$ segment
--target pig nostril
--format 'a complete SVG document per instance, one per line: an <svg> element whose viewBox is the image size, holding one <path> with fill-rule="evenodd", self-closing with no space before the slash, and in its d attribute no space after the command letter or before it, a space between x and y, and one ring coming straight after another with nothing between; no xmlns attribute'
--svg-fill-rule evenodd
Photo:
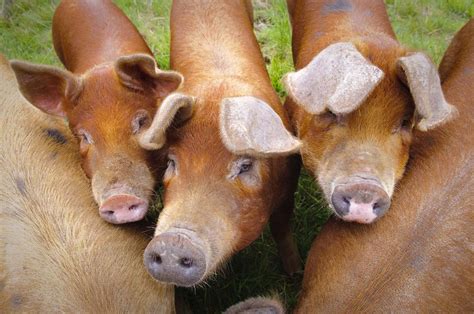
<svg viewBox="0 0 474 314"><path fill-rule="evenodd" d="M350 205L350 201L348 197L343 197L343 199L342 199L345 204Z"/></svg>
<svg viewBox="0 0 474 314"><path fill-rule="evenodd" d="M193 262L193 260L188 258L182 258L180 261L181 266L185 267L186 268L190 268L192 266Z"/></svg>
<svg viewBox="0 0 474 314"><path fill-rule="evenodd" d="M138 208L138 205L131 205L129 208L130 211L132 211Z"/></svg>
<svg viewBox="0 0 474 314"><path fill-rule="evenodd" d="M105 214L111 216L114 214L114 211L106 211Z"/></svg>
<svg viewBox="0 0 474 314"><path fill-rule="evenodd" d="M161 264L162 262L161 256L157 254L156 254L152 256L152 259L153 263L157 264Z"/></svg>

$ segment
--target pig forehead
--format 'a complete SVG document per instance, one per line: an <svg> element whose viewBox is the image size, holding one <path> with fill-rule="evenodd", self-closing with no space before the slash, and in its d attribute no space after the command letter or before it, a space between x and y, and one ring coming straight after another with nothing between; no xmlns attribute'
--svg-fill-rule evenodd
<svg viewBox="0 0 474 314"><path fill-rule="evenodd" d="M104 107L116 105L121 106L122 110L134 109L134 107L143 106L152 108L156 106L156 99L152 92L138 92L124 86L120 83L114 70L108 67L106 67L100 70L93 70L85 75L83 78L83 89L78 100L78 105L86 108L89 106L100 107Z"/></svg>

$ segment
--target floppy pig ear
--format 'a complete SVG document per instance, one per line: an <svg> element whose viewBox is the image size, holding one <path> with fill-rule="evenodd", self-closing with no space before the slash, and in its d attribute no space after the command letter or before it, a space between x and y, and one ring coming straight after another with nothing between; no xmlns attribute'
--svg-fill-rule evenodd
<svg viewBox="0 0 474 314"><path fill-rule="evenodd" d="M192 116L195 99L192 97L177 93L175 93L165 98L157 111L149 128L141 134L139 141L140 145L145 149L150 150L156 150L162 148L166 141L166 131L173 121L178 122L178 123L188 119Z"/></svg>
<svg viewBox="0 0 474 314"><path fill-rule="evenodd" d="M41 110L51 115L62 116L66 115L65 105L67 100L72 102L79 95L82 90L82 80L69 72L55 67L43 65L39 65L21 61L13 60L10 63L18 82L19 88L24 97L32 104Z"/></svg>
<svg viewBox="0 0 474 314"><path fill-rule="evenodd" d="M146 54L135 54L121 57L115 62L115 70L122 84L132 89L142 91L150 89L153 90L158 98L163 98L178 88L179 88L183 80L182 75L177 72L171 71L163 71L157 68L154 58Z"/></svg>
<svg viewBox="0 0 474 314"><path fill-rule="evenodd" d="M417 128L422 131L426 131L435 127L447 121L457 112L456 108L446 102L441 86L437 69L428 57L422 53L417 53L401 58L397 61L397 72L400 79L408 85L415 103L416 111L421 120L417 123Z"/></svg>
<svg viewBox="0 0 474 314"><path fill-rule="evenodd" d="M235 154L247 154L253 156L269 157L292 154L298 151L301 144L285 127L281 119L271 107L261 100L251 96L243 96L223 99L220 105L220 133L224 144L228 150Z"/></svg>
<svg viewBox="0 0 474 314"><path fill-rule="evenodd" d="M364 57L355 47L352 43L343 42L330 45L319 53L307 66L296 72L289 73L283 78L283 82L290 97L311 114L320 114L328 109L335 114L345 114L354 111L369 95L378 84L384 75L383 71L369 62Z"/></svg>
<svg viewBox="0 0 474 314"><path fill-rule="evenodd" d="M284 314L285 312L284 308L280 301L276 299L270 298L260 297L255 298L250 298L246 300L236 304L228 308L223 314L242 314L246 313L249 314L253 313L270 314Z"/></svg>

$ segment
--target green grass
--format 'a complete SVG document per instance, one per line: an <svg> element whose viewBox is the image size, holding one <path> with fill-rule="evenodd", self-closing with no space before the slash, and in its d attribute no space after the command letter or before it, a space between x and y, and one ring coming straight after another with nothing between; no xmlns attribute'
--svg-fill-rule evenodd
<svg viewBox="0 0 474 314"><path fill-rule="evenodd" d="M278 259L273 241L267 229L260 238L249 247L235 256L219 275L209 281L206 286L194 289L178 289L178 293L184 296L196 313L216 313L237 302L251 296L278 293L291 309L295 305L300 288L302 275L291 278L285 276ZM396 33L400 41L410 47L427 52L435 61L439 62L452 36L474 13L474 1L467 0L387 0L389 15ZM25 59L34 62L59 65L51 44L51 19L57 0L16 0L9 20L0 20L0 52L11 58ZM292 69L290 29L284 0L256 0L255 5L255 26L258 40L261 45L273 85L281 96L285 96L280 81L283 74ZM157 59L159 66L166 70L169 66L169 16L170 0L162 1L153 1L150 8L145 0L118 0L116 2L137 26L148 42ZM305 259L313 239L328 216L328 212L319 192L312 179L304 173L300 179L299 186L296 197L296 212L294 222L294 230L301 255Z"/></svg>

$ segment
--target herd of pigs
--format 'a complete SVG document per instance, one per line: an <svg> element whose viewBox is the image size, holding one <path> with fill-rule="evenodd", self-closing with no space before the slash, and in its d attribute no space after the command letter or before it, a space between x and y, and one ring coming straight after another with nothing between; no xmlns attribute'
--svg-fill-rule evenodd
<svg viewBox="0 0 474 314"><path fill-rule="evenodd" d="M294 196L301 162L317 181L334 215L315 240L308 257L296 313L389 312L474 312L474 133L474 20L470 20L453 39L438 70L426 54L407 49L396 41L383 1L288 0L293 36L293 54L296 71L282 78L289 96L283 106L270 82L254 31L251 1L174 0L171 12L171 71L159 70L147 44L127 17L110 0L86 1L62 0L53 17L54 49L66 69L0 58L0 249L0 310L8 312L175 312L174 285L189 287L203 283L234 255L258 238L268 220L286 273L291 275L303 267L288 223L294 210ZM162 183L165 192L164 203L151 242L139 224L113 225L141 221L148 211L156 185ZM285 311L278 299L252 298L229 308L228 313L280 313Z"/></svg>

